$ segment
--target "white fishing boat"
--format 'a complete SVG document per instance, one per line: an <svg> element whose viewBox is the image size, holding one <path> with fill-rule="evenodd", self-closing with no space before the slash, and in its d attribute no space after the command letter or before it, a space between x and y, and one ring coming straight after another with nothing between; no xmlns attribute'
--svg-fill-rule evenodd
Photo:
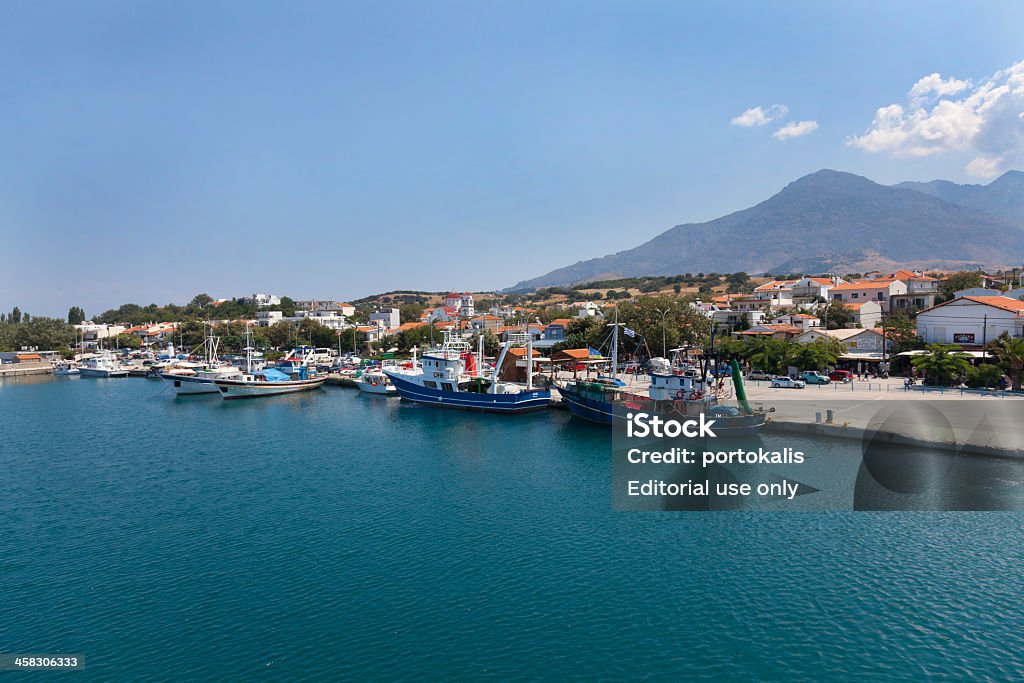
<svg viewBox="0 0 1024 683"><path fill-rule="evenodd" d="M219 361L217 355L219 339L211 333L207 335L202 346L202 352L205 358L204 362L200 364L191 363L178 365L164 371L160 376L166 381L170 382L177 396L190 395L216 394L221 392L214 381L218 379L243 379L243 373L240 369L230 364Z"/></svg>
<svg viewBox="0 0 1024 683"><path fill-rule="evenodd" d="M355 381L359 390L366 393L393 396L398 396L397 389L384 372L384 367L392 370L398 367L397 364L395 364L363 372Z"/></svg>
<svg viewBox="0 0 1024 683"><path fill-rule="evenodd" d="M252 371L252 357L251 330L247 329L247 357L246 364L247 370L239 378L227 379L215 379L214 383L223 399L235 399L267 397L313 390L323 385L327 378L317 376L315 369L311 369L308 365L300 364L293 354L289 354L287 362L280 368L268 368Z"/></svg>
<svg viewBox="0 0 1024 683"><path fill-rule="evenodd" d="M241 379L218 379L213 381L223 399L233 399L266 397L312 390L322 386L327 379L323 377L300 377L296 379L274 368L267 368L251 374L245 373Z"/></svg>
<svg viewBox="0 0 1024 683"><path fill-rule="evenodd" d="M128 371L119 364L112 353L108 351L102 351L90 358L86 359L79 369L80 377L101 378L128 377Z"/></svg>
<svg viewBox="0 0 1024 683"><path fill-rule="evenodd" d="M75 376L80 374L79 368L72 362L61 362L54 366L54 374L60 376Z"/></svg>

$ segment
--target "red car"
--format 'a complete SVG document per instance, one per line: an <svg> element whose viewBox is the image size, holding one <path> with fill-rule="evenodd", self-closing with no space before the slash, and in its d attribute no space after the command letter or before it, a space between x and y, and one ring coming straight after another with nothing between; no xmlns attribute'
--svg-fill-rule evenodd
<svg viewBox="0 0 1024 683"><path fill-rule="evenodd" d="M846 370L833 370L828 374L829 380L836 382L847 382L853 380L853 372Z"/></svg>

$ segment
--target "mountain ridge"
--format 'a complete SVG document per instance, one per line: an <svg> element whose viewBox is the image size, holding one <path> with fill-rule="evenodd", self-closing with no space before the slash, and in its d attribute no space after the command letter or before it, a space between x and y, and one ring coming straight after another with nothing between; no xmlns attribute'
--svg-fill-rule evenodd
<svg viewBox="0 0 1024 683"><path fill-rule="evenodd" d="M874 262L900 264L918 262L993 265L1019 263L1024 254L1024 221L1015 221L935 196L935 192L951 189L929 185L926 192L914 187L881 185L861 176L824 168L790 182L777 193L755 205L706 222L676 225L638 246L598 258L585 260L515 284L509 291L573 284L612 274L623 277L678 274L686 272L779 272L818 271L824 259L839 271L849 265ZM1009 177L991 196L1014 198L1018 173L1024 183L1024 173L1010 172L983 189ZM977 234L989 235L988 239L978 241Z"/></svg>

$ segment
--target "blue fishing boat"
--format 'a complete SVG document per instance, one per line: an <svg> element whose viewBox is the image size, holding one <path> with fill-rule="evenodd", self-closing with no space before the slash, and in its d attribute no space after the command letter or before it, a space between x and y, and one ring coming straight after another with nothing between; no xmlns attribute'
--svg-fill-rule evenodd
<svg viewBox="0 0 1024 683"><path fill-rule="evenodd" d="M497 375L507 354L521 341L511 341L503 346L494 375L487 378L477 370L483 367L482 353L473 354L468 343L463 340L455 330L447 330L441 348L424 353L420 366L412 369L396 368L384 368L383 372L390 380L403 400L437 407L499 413L520 413L547 408L550 403L550 390L533 388L532 375L532 343L527 340L526 365L527 369L525 385L500 380Z"/></svg>

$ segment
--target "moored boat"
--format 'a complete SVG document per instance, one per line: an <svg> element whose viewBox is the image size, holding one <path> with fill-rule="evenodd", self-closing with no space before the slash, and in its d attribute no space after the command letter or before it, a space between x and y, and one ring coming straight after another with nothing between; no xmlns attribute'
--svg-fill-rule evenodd
<svg viewBox="0 0 1024 683"><path fill-rule="evenodd" d="M470 351L469 344L460 338L457 331L446 330L444 343L440 349L424 352L421 367L410 372L406 369L383 369L404 400L437 407L500 413L520 413L547 408L550 403L550 391L546 389L534 389L532 381L532 343L527 342L527 386L500 380L497 376L485 377L476 370L482 366L482 352L479 358ZM496 367L500 368L507 353L516 342L508 342L503 348Z"/></svg>
<svg viewBox="0 0 1024 683"><path fill-rule="evenodd" d="M243 374L240 379L218 379L213 381L223 399L236 399L266 397L307 391L318 388L324 384L326 378L318 377L293 379L288 375L275 368L268 368L249 374Z"/></svg>
<svg viewBox="0 0 1024 683"><path fill-rule="evenodd" d="M660 359L664 365L652 369L650 386L646 395L633 392L616 378L618 351L618 324L616 316L612 337L612 377L594 380L578 379L557 386L563 402L573 416L593 423L616 427L625 426L630 414L642 412L667 418L684 420L705 415L714 420L716 434L726 436L755 435L768 420L764 411L751 409L746 399L738 364L734 359L731 364L732 375L738 406L725 405L721 401L724 396L724 381L708 376L706 372L683 366L674 368L664 359Z"/></svg>
<svg viewBox="0 0 1024 683"><path fill-rule="evenodd" d="M80 374L79 368L72 362L62 362L54 366L54 374L60 376L75 376Z"/></svg>
<svg viewBox="0 0 1024 683"><path fill-rule="evenodd" d="M398 391L386 373L381 369L376 369L363 372L359 377L355 379L355 383L361 392L380 395L398 396Z"/></svg>
<svg viewBox="0 0 1024 683"><path fill-rule="evenodd" d="M128 371L117 363L113 354L107 351L105 351L85 360L79 368L80 377L101 378L128 377Z"/></svg>

